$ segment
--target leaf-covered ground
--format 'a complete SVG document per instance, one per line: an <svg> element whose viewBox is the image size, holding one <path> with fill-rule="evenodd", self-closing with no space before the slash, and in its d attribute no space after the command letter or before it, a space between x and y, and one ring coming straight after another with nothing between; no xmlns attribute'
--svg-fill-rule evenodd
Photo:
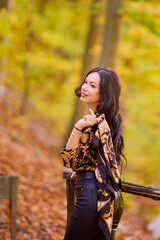
<svg viewBox="0 0 160 240"><path fill-rule="evenodd" d="M17 239L20 240L26 239L33 240L62 240L65 231L66 217L66 204L65 182L62 178L63 167L57 150L61 144L61 140L51 134L48 128L38 121L31 119L26 123L23 119L9 114L6 115L5 111L1 107L0 132L0 173L16 174L19 178L18 191L18 204L17 227ZM140 201L139 207L132 211L125 210L119 228L116 239L121 240L150 240L153 238L146 232L146 224L141 217L141 208L145 202L144 199ZM0 221L9 221L8 200L0 200ZM7 229L0 229L0 240L10 240L10 231Z"/></svg>

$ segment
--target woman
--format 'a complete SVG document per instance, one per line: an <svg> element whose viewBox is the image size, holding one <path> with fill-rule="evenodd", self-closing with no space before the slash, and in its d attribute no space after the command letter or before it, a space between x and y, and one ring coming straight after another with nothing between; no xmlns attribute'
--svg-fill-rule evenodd
<svg viewBox="0 0 160 240"><path fill-rule="evenodd" d="M122 118L119 112L119 99L121 87L119 78L115 72L108 68L95 68L89 71L81 85L75 91L76 95L87 105L88 113L76 123L66 145L61 151L63 162L65 167L71 167L76 173L76 203L67 227L64 240L104 240L115 239L115 233L123 211L123 202L120 189L121 187L121 182L118 167L122 162L122 157L125 157L122 152L124 145L123 138L121 134L122 128Z"/></svg>

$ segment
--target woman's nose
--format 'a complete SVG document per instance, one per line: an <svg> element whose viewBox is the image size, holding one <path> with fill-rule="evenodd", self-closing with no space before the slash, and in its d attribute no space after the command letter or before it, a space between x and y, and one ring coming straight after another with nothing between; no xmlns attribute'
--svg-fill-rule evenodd
<svg viewBox="0 0 160 240"><path fill-rule="evenodd" d="M86 85L88 84L84 84L83 86L82 84L82 88L85 92L86 91L88 86Z"/></svg>

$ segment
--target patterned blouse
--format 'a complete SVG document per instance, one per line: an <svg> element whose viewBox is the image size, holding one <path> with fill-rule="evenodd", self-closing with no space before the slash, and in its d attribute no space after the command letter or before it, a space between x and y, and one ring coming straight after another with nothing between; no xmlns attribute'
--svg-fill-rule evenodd
<svg viewBox="0 0 160 240"><path fill-rule="evenodd" d="M61 151L62 158L64 166L68 168L72 168L74 172L75 170L76 172L81 171L94 171L97 165L96 157L95 152L96 152L96 148L94 144L92 142L93 136L94 138L96 127L97 129L97 124L93 126L92 127L92 131L90 131L90 128L85 128L82 130L82 134L80 138L80 143L78 147L77 148L68 150L64 147Z"/></svg>
<svg viewBox="0 0 160 240"><path fill-rule="evenodd" d="M65 146L61 151L63 162L65 167L71 168L75 171L85 171L89 170L91 171L95 171L96 180L97 184L97 198L98 196L97 205L98 223L104 234L107 240L109 240L112 228L114 207L113 207L115 195L115 191L118 192L121 187L121 183L120 174L118 168L112 140L111 133L109 126L105 118L104 114L95 116L97 117L97 124L93 126L84 129L80 138L80 142L79 146L75 149L66 150Z"/></svg>

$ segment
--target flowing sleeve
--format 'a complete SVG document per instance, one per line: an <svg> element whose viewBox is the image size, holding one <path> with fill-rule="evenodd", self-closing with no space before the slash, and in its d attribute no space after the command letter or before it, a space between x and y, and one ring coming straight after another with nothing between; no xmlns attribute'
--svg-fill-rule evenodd
<svg viewBox="0 0 160 240"><path fill-rule="evenodd" d="M89 148L91 144L94 134L94 133L95 132L91 131L91 127L88 127L82 134L80 138L79 146L76 148L67 150L65 146L60 151L63 162L63 165L68 168L72 168L75 171L81 168L81 171L84 167L85 169L85 165L84 162L85 162L84 158L90 153Z"/></svg>
<svg viewBox="0 0 160 240"><path fill-rule="evenodd" d="M80 151L79 146L77 148L73 149L66 149L66 146L65 146L61 149L60 154L61 152L61 157L63 161L63 165L68 168L72 168L72 164L74 160L75 161L76 158L77 160Z"/></svg>

